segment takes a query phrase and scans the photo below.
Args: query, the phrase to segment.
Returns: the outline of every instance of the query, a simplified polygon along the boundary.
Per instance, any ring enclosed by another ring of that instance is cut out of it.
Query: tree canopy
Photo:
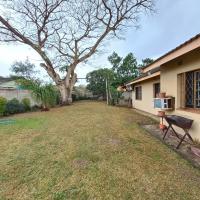
[[[105,100],[106,96],[106,78],[108,82],[108,88],[110,92],[110,96],[116,96],[116,90],[118,86],[123,85],[129,81],[132,80],[138,76],[139,76],[139,69],[141,66],[145,66],[153,62],[153,59],[147,58],[142,60],[142,64],[138,64],[137,60],[133,53],[128,53],[124,58],[120,56],[115,52],[113,52],[108,58],[108,59],[112,66],[112,68],[107,68],[95,70],[87,74],[87,80],[88,84],[87,88],[91,91],[92,91],[94,95],[103,96]]]
[[[11,73],[12,73],[11,76],[18,77],[22,77],[26,79],[34,79],[36,78],[36,74],[38,74],[38,71],[36,70],[36,66],[27,59],[23,62],[24,61],[20,61],[13,63],[13,64],[10,69]]]
[[[138,69],[137,60],[134,56],[133,53],[130,53],[124,58],[121,57],[115,52],[114,51],[112,55],[108,57],[108,59],[112,66],[112,70],[113,70],[117,77],[116,81],[115,79],[116,85],[116,86],[127,82],[133,79],[138,76]]]
[[[149,58],[143,59],[141,65],[140,63],[138,67],[143,67],[147,66],[153,62],[154,62],[154,59]]]
[[[115,74],[112,69],[104,68],[105,69],[101,69],[95,70],[87,74],[86,78],[88,83],[87,88],[94,93],[93,94],[93,95],[102,96],[105,100],[106,96],[106,79],[110,81],[108,82],[113,82],[115,79]]]

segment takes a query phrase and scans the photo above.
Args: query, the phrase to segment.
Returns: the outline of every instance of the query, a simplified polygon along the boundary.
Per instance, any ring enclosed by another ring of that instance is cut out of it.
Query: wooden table
[[[179,116],[175,115],[166,115],[164,118],[168,124],[168,126],[165,132],[164,131],[164,135],[163,140],[164,140],[169,130],[172,129],[173,132],[178,139],[180,139],[180,141],[176,148],[178,149],[179,148],[181,144],[184,140],[186,136],[193,142],[193,139],[189,133],[189,131],[193,123],[193,120]],[[178,133],[174,130],[173,125],[177,126],[178,127],[183,129],[185,134],[184,134],[182,138],[180,137]]]

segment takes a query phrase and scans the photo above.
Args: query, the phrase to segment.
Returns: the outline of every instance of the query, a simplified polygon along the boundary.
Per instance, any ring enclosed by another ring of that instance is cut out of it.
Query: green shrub
[[[43,108],[47,108],[54,107],[60,101],[59,97],[59,93],[57,89],[53,85],[49,84],[43,85],[40,83],[36,82],[32,82],[30,88],[32,92],[32,95],[35,100],[42,105]]]
[[[14,99],[8,101],[6,105],[6,114],[12,114],[21,113],[25,112],[25,108],[23,104],[19,102],[20,101],[15,98],[12,98]]]
[[[0,97],[0,116],[4,115],[6,109],[7,99],[3,97]]]
[[[78,98],[76,94],[72,94],[72,100],[73,102],[78,100]]]
[[[23,106],[24,104],[25,111],[30,111],[31,109],[31,103],[29,98],[23,98],[22,101]]]

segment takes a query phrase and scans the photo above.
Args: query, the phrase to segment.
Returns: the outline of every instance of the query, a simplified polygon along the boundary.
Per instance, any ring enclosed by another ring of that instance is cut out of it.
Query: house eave
[[[159,58],[154,61],[154,62],[149,65],[146,66],[142,68],[142,70],[144,73],[158,66],[161,66],[166,63],[179,57],[197,49],[200,48],[200,34],[199,34],[185,42],[177,47],[173,49]]]
[[[130,82],[127,84],[125,85],[128,86],[133,85],[144,81],[149,80],[153,78],[161,76],[160,75],[160,71],[156,72],[150,75],[143,77],[141,77],[141,78],[134,81]]]

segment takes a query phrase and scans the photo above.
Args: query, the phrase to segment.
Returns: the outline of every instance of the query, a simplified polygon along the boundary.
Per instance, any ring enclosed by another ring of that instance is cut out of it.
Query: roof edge
[[[191,38],[175,48],[171,50],[155,60],[155,61],[148,65],[141,68],[143,70],[149,67],[165,57],[174,52],[177,50],[178,50],[189,43],[190,43],[195,40],[199,38],[200,38],[200,33],[195,36]]]
[[[135,81],[139,80],[152,75],[158,72],[160,72],[160,67],[157,67],[147,72],[143,73],[139,76],[132,80],[124,84],[127,85],[128,85]]]

